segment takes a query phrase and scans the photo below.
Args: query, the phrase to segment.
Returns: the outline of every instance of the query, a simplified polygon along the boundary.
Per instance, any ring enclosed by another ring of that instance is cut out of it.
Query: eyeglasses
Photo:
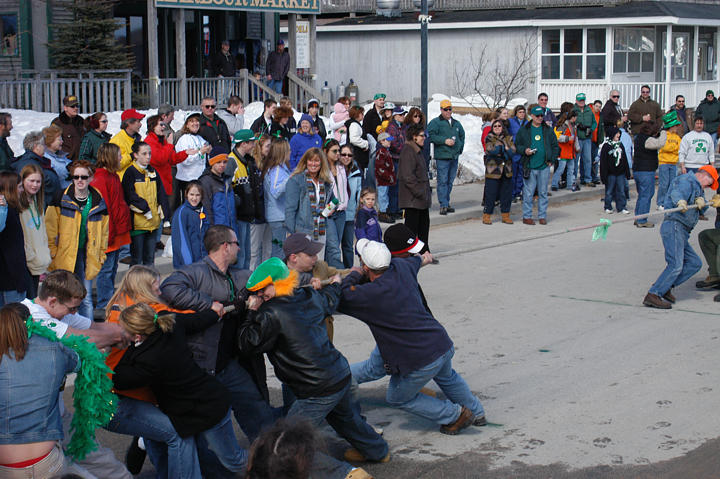
[[[234,241],[227,241],[224,243],[229,244],[233,244],[237,246],[239,246],[239,242],[236,240]]]
[[[648,94],[651,92],[648,90],[641,90],[641,93],[644,94]]]
[[[88,180],[89,178],[89,176],[87,175],[73,175],[72,178],[74,180]]]
[[[678,100],[675,102],[680,103],[685,103],[685,100]]]
[[[415,118],[419,118],[423,117],[419,114],[416,114],[412,116]]]
[[[450,107],[446,108],[441,109],[444,111],[452,111],[452,108]]]
[[[158,126],[163,127],[163,128],[167,126],[165,123],[158,123]]]
[[[218,106],[216,105],[203,105],[203,108],[208,109],[214,109]]]
[[[619,95],[615,95],[611,96],[611,98],[616,99],[620,97]]]

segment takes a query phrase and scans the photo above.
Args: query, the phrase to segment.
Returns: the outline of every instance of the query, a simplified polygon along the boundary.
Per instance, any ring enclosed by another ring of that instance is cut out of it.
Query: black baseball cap
[[[396,224],[388,227],[384,234],[383,240],[393,256],[405,253],[411,253],[416,254],[420,253],[424,246],[424,242],[418,239],[414,232],[404,224]]]
[[[284,240],[283,247],[283,251],[286,257],[290,256],[292,254],[297,254],[303,252],[311,256],[319,253],[324,246],[323,243],[313,241],[310,236],[303,233],[293,233]]]

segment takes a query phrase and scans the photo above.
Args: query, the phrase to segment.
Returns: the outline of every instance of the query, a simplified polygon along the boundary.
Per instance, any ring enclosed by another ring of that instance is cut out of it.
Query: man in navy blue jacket
[[[386,244],[360,239],[357,245],[363,268],[355,268],[343,281],[339,310],[368,324],[375,339],[387,371],[391,376],[386,398],[389,404],[440,424],[440,432],[453,435],[472,424],[480,426],[486,424],[483,406],[462,378],[452,369],[453,344],[444,328],[432,315],[423,303],[416,276],[421,267],[432,262],[432,255],[427,251],[424,255],[405,258],[392,258]],[[433,379],[448,399],[444,400],[420,394],[420,389]]]

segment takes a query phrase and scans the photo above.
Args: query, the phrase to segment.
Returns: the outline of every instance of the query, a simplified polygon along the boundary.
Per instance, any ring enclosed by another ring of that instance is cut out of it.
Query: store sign
[[[296,21],[296,43],[295,47],[296,51],[296,68],[310,68],[310,37],[309,33],[310,27],[309,21],[300,20],[302,21]]]
[[[274,12],[315,13],[320,13],[320,0],[155,0],[155,7],[199,9],[215,9],[245,11],[250,10]]]

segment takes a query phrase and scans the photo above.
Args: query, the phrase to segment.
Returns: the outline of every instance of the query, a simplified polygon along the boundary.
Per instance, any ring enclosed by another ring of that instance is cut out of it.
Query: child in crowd
[[[560,185],[560,181],[564,171],[566,170],[566,181],[567,189],[573,191],[577,191],[577,186],[574,184],[575,180],[575,160],[579,145],[576,132],[575,125],[578,113],[574,110],[562,114],[554,130],[557,137],[560,150],[560,155],[558,159],[558,166],[552,177],[552,191],[557,191]]]
[[[135,142],[132,147],[131,154],[133,162],[124,173],[122,181],[124,194],[132,213],[131,248],[131,255],[135,264],[153,265],[156,246],[156,231],[161,225],[161,211],[167,211],[165,192],[158,174],[150,164],[151,156],[151,148],[146,142]]]
[[[394,218],[388,213],[389,203],[389,187],[396,184],[397,178],[392,158],[389,150],[390,144],[395,138],[385,132],[378,134],[378,142],[377,153],[375,161],[375,175],[377,187],[378,205],[380,210],[379,221],[391,224],[395,222]]]
[[[665,143],[658,152],[658,160],[659,164],[658,171],[658,185],[656,201],[658,210],[664,210],[663,206],[670,184],[677,174],[677,166],[681,141],[682,125],[678,119],[676,112],[672,111],[666,114],[663,118],[665,126],[668,130],[667,135],[667,139]]]
[[[183,265],[191,264],[203,258],[206,254],[203,243],[203,238],[209,226],[202,204],[203,192],[202,185],[198,181],[194,180],[188,183],[185,192],[186,201],[175,213],[172,220],[172,232],[171,236],[173,255],[173,265],[176,269]]]
[[[347,108],[344,103],[338,101],[334,106],[334,112],[331,117],[333,122],[336,124],[341,124],[341,126],[334,131],[334,138],[341,144],[346,143],[347,133],[347,128],[345,127],[345,123],[349,118],[349,113]]]
[[[620,140],[621,133],[617,127],[608,127],[606,134],[607,139],[603,144],[600,153],[600,173],[601,179],[605,187],[605,213],[609,214],[613,213],[612,206],[613,199],[615,202],[615,206],[618,212],[629,215],[629,211],[626,209],[627,199],[625,195],[625,181],[630,178],[630,170],[625,150]]]
[[[367,187],[361,191],[360,198],[360,207],[357,212],[355,222],[355,235],[358,241],[363,238],[367,238],[368,240],[382,242],[382,232],[378,220],[378,214],[375,208],[376,194],[374,189]]]

